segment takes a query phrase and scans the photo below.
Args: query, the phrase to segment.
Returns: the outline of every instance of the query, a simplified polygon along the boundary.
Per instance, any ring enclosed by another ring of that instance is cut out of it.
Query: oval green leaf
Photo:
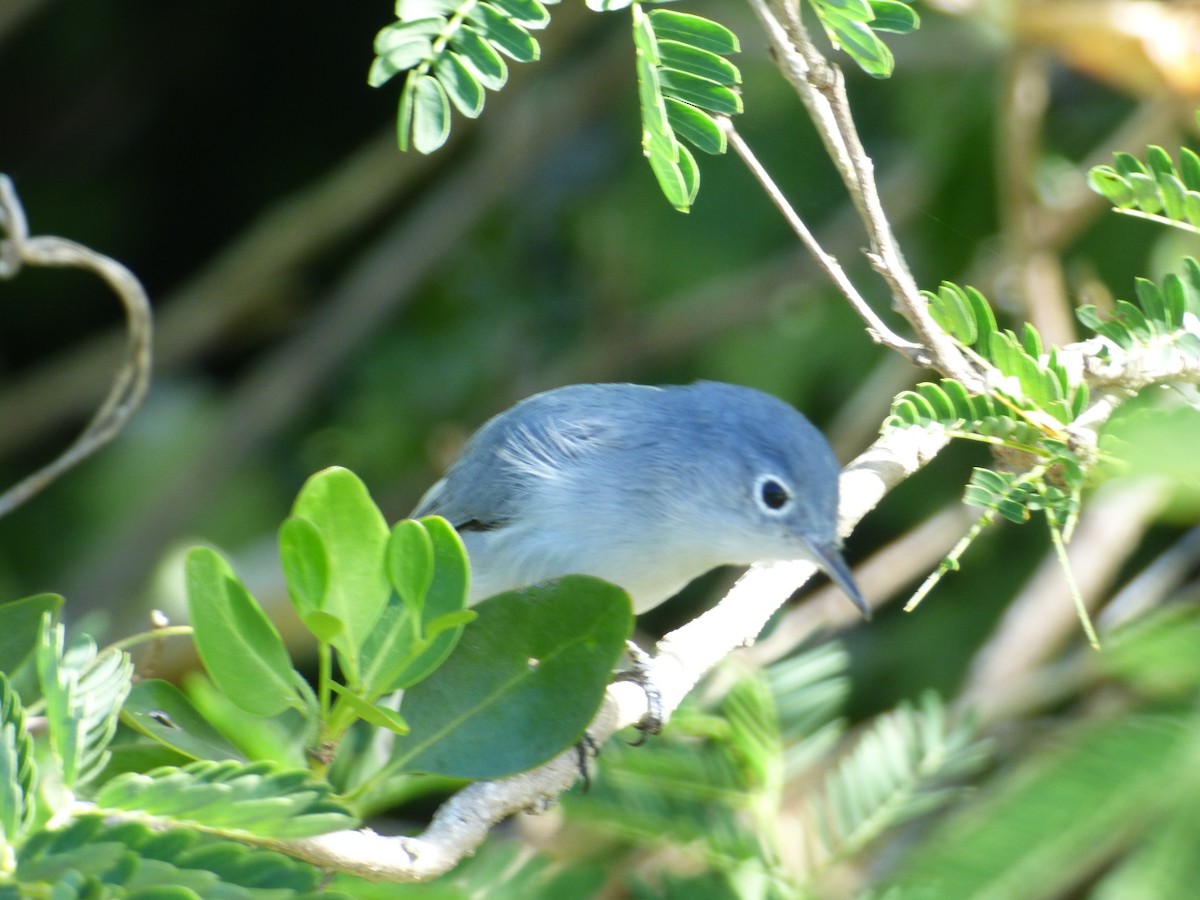
[[[519,23],[528,28],[540,29],[545,27],[550,21],[549,13],[545,6],[538,0],[490,0],[490,4]]]
[[[210,676],[222,693],[241,709],[254,715],[270,717],[300,703],[293,681],[295,674],[281,638],[261,608],[221,557],[209,548],[198,547],[188,553],[185,568],[188,608],[198,652]]]
[[[432,539],[421,522],[411,519],[398,521],[392,528],[387,548],[387,563],[390,580],[401,599],[418,618],[421,614],[425,597],[434,576],[434,552]]]
[[[193,759],[233,759],[245,761],[243,754],[203,717],[184,694],[171,683],[157,679],[149,679],[133,685],[123,707],[123,721],[141,733],[166,746]]]
[[[459,55],[482,85],[493,91],[500,90],[506,83],[508,74],[507,65],[491,44],[469,25],[463,25],[450,36],[450,45]]]
[[[52,619],[56,619],[64,601],[59,594],[42,593],[23,598],[0,605],[0,670],[11,675],[15,672],[29,659],[38,643],[43,615],[49,613]]]
[[[699,16],[662,9],[654,9],[647,14],[656,37],[660,40],[673,40],[715,53],[726,55],[740,51],[740,46],[736,35],[723,25]]]
[[[332,642],[339,652],[342,665],[351,679],[357,676],[359,650],[376,623],[391,593],[385,567],[385,554],[389,532],[386,522],[361,481],[347,469],[334,467],[315,474],[302,487],[292,510],[293,517],[308,520],[318,533],[328,558],[328,584],[320,609],[341,622],[341,631]]]
[[[400,770],[476,779],[492,779],[527,770],[577,742],[599,706],[632,628],[633,614],[627,594],[611,584],[583,576],[569,576],[557,582],[499,595],[476,606],[480,618],[465,630],[458,647],[442,667],[405,693],[402,710],[412,730],[408,737],[396,742],[392,760]]]
[[[310,613],[322,609],[329,582],[329,560],[320,532],[312,522],[304,518],[293,516],[284,521],[279,533],[279,551],[281,567],[288,589],[289,596],[299,616],[303,619]]]
[[[432,54],[432,44],[428,39],[414,38],[384,54],[375,58],[368,73],[368,84],[373,87],[380,87],[400,72],[418,65],[428,59]]]
[[[869,0],[874,16],[869,25],[876,31],[882,31],[900,34],[906,34],[916,30],[920,27],[920,18],[916,11],[906,3],[895,0]]]
[[[462,114],[469,118],[477,118],[483,110],[485,101],[485,90],[472,71],[454,51],[442,51],[433,62],[433,72],[441,83],[451,101]]]
[[[664,66],[727,86],[737,85],[741,82],[740,72],[735,65],[720,55],[673,40],[659,40],[656,44],[660,61]]]
[[[488,3],[478,3],[468,14],[468,19],[491,44],[495,48],[517,62],[532,62],[540,58],[540,46],[524,26]]]
[[[412,85],[411,100],[412,143],[415,149],[424,154],[432,153],[445,144],[450,132],[450,108],[447,96],[439,81],[431,75],[421,75],[409,80]]]
[[[708,111],[722,115],[735,115],[742,112],[742,101],[740,95],[729,88],[707,79],[669,68],[664,68],[659,71],[658,76],[663,94],[668,97],[673,97]]]
[[[423,608],[412,610],[395,594],[391,600],[380,623],[363,649],[363,694],[373,697],[411,686],[437,668],[450,653],[459,639],[464,621],[474,617],[472,612],[465,610],[469,587],[469,567],[465,550],[457,533],[444,518],[433,516],[418,520],[430,539],[433,548],[432,579],[425,590]],[[460,618],[446,620],[447,616]],[[440,623],[436,630],[433,623]]]
[[[671,98],[664,98],[667,115],[670,126],[678,136],[687,140],[703,152],[715,155],[724,153],[727,148],[726,136],[710,115],[695,107]]]

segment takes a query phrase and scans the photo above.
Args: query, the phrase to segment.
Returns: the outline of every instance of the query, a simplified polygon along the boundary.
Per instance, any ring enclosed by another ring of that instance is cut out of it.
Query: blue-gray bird
[[[501,592],[569,574],[591,574],[625,588],[638,614],[660,604],[698,576],[720,565],[748,565],[757,561],[807,559],[821,566],[867,617],[871,613],[840,553],[836,530],[839,466],[826,440],[806,418],[780,399],[750,388],[715,382],[701,382],[686,386],[655,387],[629,384],[589,384],[564,387],[529,397],[486,422],[466,444],[459,458],[420,501],[412,516],[442,515],[461,533],[472,567],[471,603]]]

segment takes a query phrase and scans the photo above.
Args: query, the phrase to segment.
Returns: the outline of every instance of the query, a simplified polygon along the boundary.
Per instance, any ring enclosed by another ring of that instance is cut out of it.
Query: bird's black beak
[[[821,567],[835,584],[845,593],[858,609],[866,620],[872,619],[872,610],[863,597],[854,581],[851,571],[837,548],[831,545],[822,546],[810,541],[806,541],[807,548]]]

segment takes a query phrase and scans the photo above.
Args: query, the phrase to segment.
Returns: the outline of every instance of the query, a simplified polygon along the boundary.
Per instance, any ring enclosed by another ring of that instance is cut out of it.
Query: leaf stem
[[[1096,650],[1101,650],[1101,645],[1072,569],[1066,549],[1062,531],[1057,522],[1048,513],[1047,520],[1054,549],[1059,561],[1081,624],[1090,645]]]

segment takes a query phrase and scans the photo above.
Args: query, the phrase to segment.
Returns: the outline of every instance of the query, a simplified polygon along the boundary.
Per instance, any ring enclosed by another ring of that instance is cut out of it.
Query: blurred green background
[[[749,384],[789,399],[824,429],[845,461],[871,443],[896,391],[929,377],[874,346],[735,157],[703,158],[699,202],[686,217],[669,209],[641,155],[628,18],[589,13],[579,2],[555,6],[539,64],[513,67],[510,84],[474,123],[456,117],[449,146],[430,159],[394,149],[395,84],[373,91],[365,83],[374,32],[393,19],[391,3],[205,3],[3,0],[0,11],[0,170],[13,177],[34,233],[66,236],[121,260],[146,283],[158,315],[157,376],[145,408],[112,446],[0,523],[0,598],[54,590],[68,596],[67,619],[112,638],[144,627],[152,607],[180,619],[179,553],[199,541],[219,546],[285,625],[290,614],[274,561],[274,532],[306,476],[334,463],[357,471],[391,519],[403,517],[481,421],[533,391],[576,381],[685,382],[701,377]],[[1107,162],[1113,150],[1186,142],[1200,85],[1184,60],[1173,70],[1100,16],[1101,3],[944,2],[919,5],[924,27],[896,40],[897,76],[877,82],[846,66],[856,116],[907,257],[922,288],[947,280],[978,285],[1016,325],[1030,318],[1051,341],[1074,339],[1068,305],[1132,295],[1134,275],[1154,274],[1196,242],[1108,212],[1082,188],[1087,164]],[[953,697],[989,666],[988,641],[1015,597],[1041,599],[1018,614],[1050,632],[1029,665],[1035,669],[1083,645],[1062,577],[1050,562],[1045,528],[999,526],[969,551],[964,566],[910,615],[890,604],[873,623],[848,630],[854,710],[862,716],[931,687]],[[34,270],[4,285],[0,349],[0,479],[10,484],[64,447],[101,397],[118,355],[120,312],[103,287],[76,273]],[[888,296],[859,251],[867,242],[797,98],[778,75],[747,6],[693,3],[740,34],[746,112],[737,125],[810,225],[882,311]],[[987,461],[982,447],[953,447],[887,498],[847,543],[852,562],[895,544],[908,561],[872,576],[866,593],[902,600],[965,526],[928,540],[909,537],[928,516],[957,506],[971,466]],[[1158,522],[1162,498],[1134,491],[1107,496],[1076,542],[1089,596],[1112,594],[1195,522],[1195,509]],[[722,572],[642,620],[651,635],[680,623],[715,594]],[[1080,45],[1114,38],[1104,60],[1080,59]],[[1022,710],[1057,703],[1061,689],[1044,687]],[[1158,36],[1196,24],[1165,19]]]

